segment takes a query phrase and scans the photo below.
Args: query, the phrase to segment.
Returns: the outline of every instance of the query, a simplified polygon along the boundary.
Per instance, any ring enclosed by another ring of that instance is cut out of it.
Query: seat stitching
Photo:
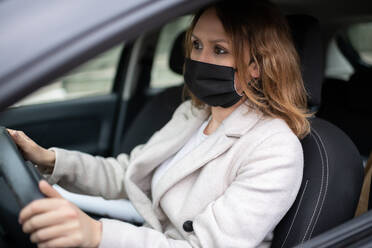
[[[298,205],[293,219],[287,233],[285,238],[282,244],[281,248],[283,247],[286,242],[287,239],[294,223],[297,216],[298,211],[300,206],[302,202],[303,197],[305,193],[307,186],[309,180],[306,180],[306,181],[303,191],[301,195],[300,200]]]
[[[320,141],[325,152],[326,164],[326,182],[323,199],[322,200],[321,206],[316,219],[314,225],[310,234],[309,239],[310,239],[314,230],[318,220],[321,212],[322,210],[323,205],[325,201],[326,196],[328,187],[329,175],[329,169],[328,158],[324,143],[323,142],[320,135],[314,129],[314,132],[318,137]]]
[[[314,137],[314,141],[316,142],[321,159],[322,170],[322,174],[321,181],[320,190],[318,195],[317,202],[315,206],[314,210],[309,223],[306,229],[306,231],[301,243],[303,243],[304,242],[308,232],[309,232],[313,219],[317,210],[318,206],[320,200],[323,187],[324,171],[324,162],[323,157],[319,143],[317,139],[317,138],[319,138],[312,133],[310,134]]]
[[[301,243],[303,243],[306,237],[310,227],[319,203],[323,186],[324,170],[324,166],[323,157],[321,151],[320,146],[315,136],[311,133],[309,134],[315,137],[314,138],[314,139],[317,145],[320,155],[321,159],[322,171],[322,175],[320,189],[316,205],[314,209],[314,211],[311,218],[306,230],[306,231]]]

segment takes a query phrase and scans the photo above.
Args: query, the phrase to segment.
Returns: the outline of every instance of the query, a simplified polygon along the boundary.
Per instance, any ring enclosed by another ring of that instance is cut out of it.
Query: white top
[[[193,134],[189,140],[179,151],[169,158],[162,163],[155,171],[152,180],[151,184],[151,188],[154,189],[155,186],[160,179],[160,178],[165,172],[168,169],[175,164],[180,160],[186,155],[193,150],[205,140],[208,136],[209,135],[204,134],[204,130],[208,123],[209,119],[202,123],[202,124],[200,128]]]

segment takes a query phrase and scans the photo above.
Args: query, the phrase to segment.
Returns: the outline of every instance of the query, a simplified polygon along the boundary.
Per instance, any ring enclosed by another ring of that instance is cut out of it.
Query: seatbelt
[[[371,153],[367,161],[365,168],[365,174],[363,183],[359,200],[357,208],[355,213],[355,217],[356,217],[368,211],[368,207],[370,192],[371,185],[372,169],[372,153]]]

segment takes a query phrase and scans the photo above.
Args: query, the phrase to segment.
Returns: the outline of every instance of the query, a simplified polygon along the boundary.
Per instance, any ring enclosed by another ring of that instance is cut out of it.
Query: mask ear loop
[[[234,84],[234,89],[237,94],[241,97],[245,94],[244,93],[240,94],[239,93],[236,88],[235,85],[235,81]]]
[[[248,86],[253,83],[256,84],[258,82],[258,78],[253,78],[248,82],[247,83]],[[236,88],[235,85],[235,80],[234,82],[234,89],[237,94],[242,97],[243,95],[244,97],[244,90],[241,95],[240,93],[239,95],[239,93]]]
[[[244,96],[244,92],[241,93],[243,94],[240,94],[239,93],[236,88],[235,85],[235,75],[234,77],[234,81],[233,85],[234,89],[238,96],[239,95],[240,97]],[[236,71],[237,73],[237,69],[234,68],[234,75],[235,73]]]

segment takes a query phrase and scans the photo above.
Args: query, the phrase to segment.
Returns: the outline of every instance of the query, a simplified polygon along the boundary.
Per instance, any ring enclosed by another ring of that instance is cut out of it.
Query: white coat
[[[105,248],[121,247],[126,248],[179,248],[202,247],[208,248],[227,247],[269,247],[275,227],[292,205],[300,188],[303,172],[303,156],[302,147],[298,139],[283,120],[267,117],[243,104],[228,116],[214,133],[208,136],[206,140],[174,165],[161,177],[155,188],[151,190],[151,181],[154,170],[165,160],[176,153],[198,129],[210,114],[207,110],[193,108],[189,100],[179,106],[170,121],[160,130],[156,132],[146,144],[137,146],[130,154],[121,154],[116,158],[95,157],[82,153],[53,148],[56,153],[56,162],[54,170],[48,179],[50,183],[58,182],[63,187],[74,192],[102,196],[107,199],[128,198],[145,220],[145,226],[139,227],[116,220],[102,219],[103,232],[100,247]],[[192,231],[185,231],[183,226],[186,221],[192,221]]]

